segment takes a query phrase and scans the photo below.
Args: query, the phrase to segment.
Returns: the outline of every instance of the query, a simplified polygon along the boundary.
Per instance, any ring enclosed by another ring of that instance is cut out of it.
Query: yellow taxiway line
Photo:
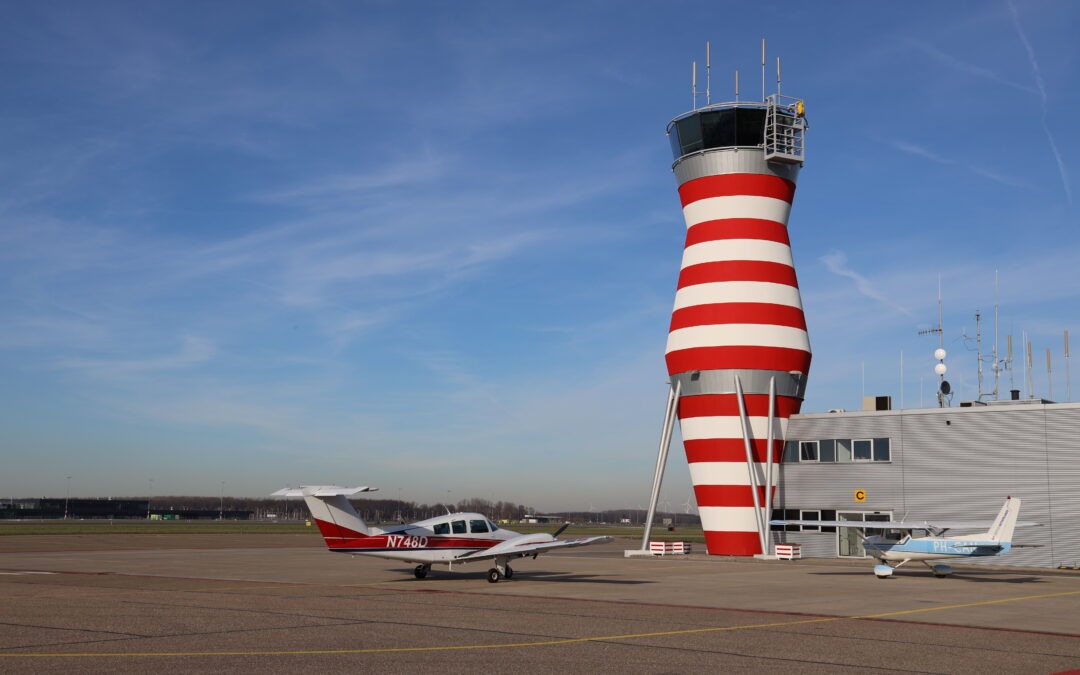
[[[879,619],[907,615],[1014,602],[1080,595],[1080,590],[1048,594],[1023,596],[935,607],[927,607],[856,616],[820,617],[799,620],[642,633],[572,638],[513,643],[347,649],[315,650],[267,650],[245,651],[98,653],[86,652],[75,653],[56,652],[0,653],[0,658],[60,658],[64,657],[91,658],[213,657],[291,656],[302,655],[341,655],[475,650],[555,646],[589,642],[598,642],[745,630],[763,629],[841,621]],[[989,627],[958,626],[966,628],[993,629]]]

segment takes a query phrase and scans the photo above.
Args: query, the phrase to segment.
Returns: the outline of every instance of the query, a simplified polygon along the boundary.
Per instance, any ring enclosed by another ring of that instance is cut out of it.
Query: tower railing
[[[807,126],[804,115],[803,102],[798,99],[777,94],[772,94],[767,98],[766,117],[764,133],[764,158],[768,161],[777,161],[787,163],[802,163],[805,158],[805,133]]]

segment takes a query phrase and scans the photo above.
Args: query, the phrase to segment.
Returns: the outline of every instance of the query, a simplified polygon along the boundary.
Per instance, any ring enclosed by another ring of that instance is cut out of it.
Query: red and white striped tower
[[[799,171],[803,162],[805,122],[802,101],[775,94],[763,101],[708,105],[674,119],[668,127],[675,159],[674,166],[687,232],[666,352],[676,411],[709,553],[745,556],[768,553],[768,522],[789,416],[799,411],[812,356],[786,227]]]

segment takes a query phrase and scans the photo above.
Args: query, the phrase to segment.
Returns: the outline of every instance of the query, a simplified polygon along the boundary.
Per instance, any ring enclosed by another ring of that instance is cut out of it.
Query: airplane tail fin
[[[1021,505],[1021,499],[1017,498],[1007,497],[988,534],[991,540],[999,542],[1011,542],[1018,518]]]
[[[353,488],[337,486],[302,486],[298,488],[286,488],[275,492],[270,496],[288,498],[303,498],[329,548],[333,549],[344,544],[348,540],[370,536],[369,528],[349,501],[348,497],[357,493],[374,491],[378,488],[364,487]]]

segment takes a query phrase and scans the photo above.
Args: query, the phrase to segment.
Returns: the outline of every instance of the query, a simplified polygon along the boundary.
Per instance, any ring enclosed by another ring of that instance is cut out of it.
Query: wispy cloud
[[[987,167],[980,165],[957,161],[934,152],[922,146],[900,140],[885,141],[892,147],[902,152],[923,158],[942,165],[962,167],[975,174],[1001,184],[1012,187],[1025,188],[1033,188],[1031,184],[1021,179],[1005,175]]]
[[[103,379],[120,379],[166,371],[182,370],[203,364],[213,358],[217,351],[215,346],[210,341],[194,336],[185,336],[182,340],[182,344],[177,352],[160,356],[142,359],[68,358],[57,360],[56,367],[79,371]]]
[[[939,63],[955,71],[1002,84],[1024,92],[1034,94],[1039,93],[1036,89],[1013,81],[1005,77],[996,71],[973,64],[958,58],[919,40],[911,39],[909,43]]]
[[[838,251],[834,251],[820,258],[830,272],[834,274],[851,280],[859,294],[876,301],[890,308],[898,311],[908,316],[913,316],[910,311],[896,303],[879,291],[870,281],[847,266],[847,259],[845,253]]]
[[[1041,71],[1035,53],[1034,49],[1021,25],[1019,15],[1015,6],[1012,1],[1008,0],[1006,4],[1009,8],[1013,26],[1026,51],[1035,82],[1037,91],[1040,97],[1042,114],[1041,120],[1043,130],[1050,146],[1068,203],[1072,205],[1073,199],[1067,170],[1053,134],[1050,129],[1047,121],[1048,113],[1048,98]]]

